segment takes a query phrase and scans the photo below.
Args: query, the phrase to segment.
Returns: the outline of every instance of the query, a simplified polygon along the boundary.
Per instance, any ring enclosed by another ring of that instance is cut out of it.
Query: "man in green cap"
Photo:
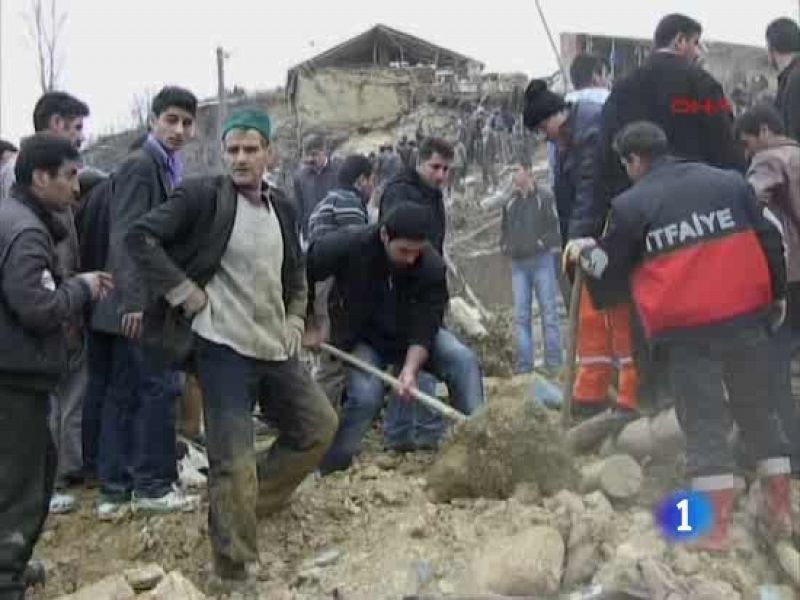
[[[325,395],[298,361],[306,311],[307,282],[293,208],[282,193],[264,181],[271,154],[269,116],[260,110],[242,110],[231,115],[224,125],[222,141],[226,174],[189,181],[175,191],[169,201],[138,221],[127,237],[127,246],[158,302],[146,311],[143,337],[163,359],[194,366],[203,392],[209,471],[209,527],[216,573],[224,580],[248,580],[258,559],[256,536],[258,516],[270,515],[282,507],[300,482],[315,469],[337,430],[337,417]],[[252,412],[256,401],[281,433],[268,452],[255,454]]]

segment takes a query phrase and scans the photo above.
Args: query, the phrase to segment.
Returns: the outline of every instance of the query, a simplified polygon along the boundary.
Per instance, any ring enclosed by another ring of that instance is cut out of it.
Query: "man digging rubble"
[[[337,419],[329,401],[298,360],[306,313],[307,287],[304,260],[299,244],[294,209],[281,192],[264,181],[270,157],[271,121],[265,112],[244,109],[231,115],[223,125],[223,153],[226,175],[195,179],[178,189],[168,202],[142,218],[127,237],[128,246],[159,302],[147,312],[145,338],[159,342],[174,358],[192,357],[202,389],[209,470],[209,528],[215,573],[224,580],[246,580],[258,557],[256,515],[266,516],[282,508],[301,481],[314,469],[335,435]],[[256,456],[252,415],[256,400],[280,433],[268,453]]]
[[[663,350],[665,363],[676,398],[678,417],[687,440],[687,471],[694,489],[707,493],[713,506],[713,529],[696,543],[699,550],[724,551],[729,547],[728,527],[736,492],[733,455],[727,443],[726,391],[730,410],[761,477],[762,518],[774,539],[792,536],[792,522],[789,481],[790,463],[769,414],[770,377],[768,328],[779,329],[786,314],[785,287],[786,277],[781,236],[743,177],[738,173],[720,170],[697,162],[684,162],[669,156],[666,133],[652,122],[636,122],[624,128],[613,144],[634,186],[613,200],[608,232],[598,240],[588,237],[572,240],[565,251],[565,260],[579,263],[589,276],[589,291],[628,277],[649,347]]]
[[[331,314],[333,344],[380,369],[390,364],[400,367],[398,395],[407,402],[422,368],[447,382],[453,405],[467,415],[483,404],[483,391],[480,370],[476,356],[454,336],[441,327],[448,296],[444,261],[428,244],[431,216],[428,208],[406,201],[382,216],[380,224],[333,232],[313,243],[308,252],[308,272],[310,281],[321,281],[334,275],[341,298],[339,306]],[[348,468],[360,448],[363,437],[383,405],[384,385],[377,377],[349,368],[339,430],[319,469],[324,474]]]

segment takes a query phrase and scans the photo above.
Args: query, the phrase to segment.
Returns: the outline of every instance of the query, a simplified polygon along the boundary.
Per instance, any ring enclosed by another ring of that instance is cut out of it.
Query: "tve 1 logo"
[[[656,508],[655,519],[659,525],[664,536],[674,542],[683,542],[697,539],[711,530],[714,520],[713,507],[707,495],[701,492],[687,491],[689,492],[677,492],[664,499]]]

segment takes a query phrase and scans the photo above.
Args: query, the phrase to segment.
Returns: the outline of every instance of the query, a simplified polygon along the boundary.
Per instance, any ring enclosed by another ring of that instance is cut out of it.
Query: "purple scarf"
[[[164,147],[152,133],[147,136],[147,144],[156,151],[156,153],[161,159],[166,169],[171,185],[173,189],[179,185],[182,179],[183,165],[181,160],[178,154],[170,152]]]

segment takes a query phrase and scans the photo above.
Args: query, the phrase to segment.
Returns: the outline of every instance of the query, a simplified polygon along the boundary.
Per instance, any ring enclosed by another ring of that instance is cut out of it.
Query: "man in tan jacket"
[[[779,113],[770,105],[759,105],[744,114],[737,121],[737,133],[744,145],[751,160],[747,175],[748,180],[759,198],[774,214],[781,224],[787,256],[788,316],[780,330],[774,333],[773,355],[770,361],[774,370],[771,379],[771,396],[778,416],[792,449],[793,470],[796,474],[800,469],[800,416],[791,394],[791,374],[790,363],[794,349],[798,346],[800,323],[800,144],[784,134],[784,127]]]

